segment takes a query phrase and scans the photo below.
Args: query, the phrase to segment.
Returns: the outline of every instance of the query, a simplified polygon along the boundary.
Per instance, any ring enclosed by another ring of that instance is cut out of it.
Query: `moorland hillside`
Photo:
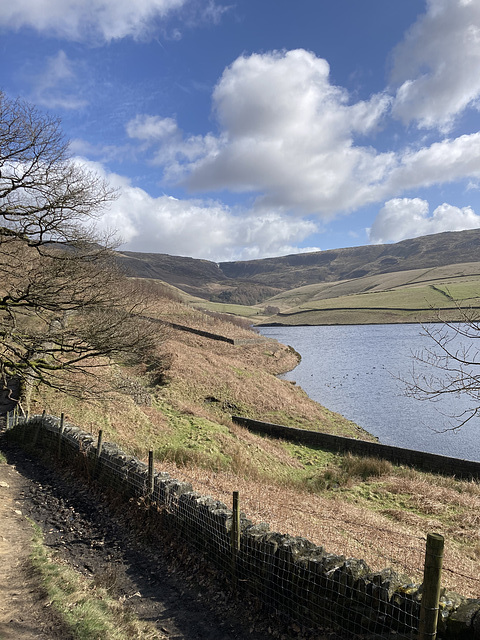
[[[120,262],[131,276],[161,280],[179,289],[189,301],[199,307],[248,317],[255,324],[352,324],[392,322],[421,322],[437,320],[440,311],[447,320],[463,320],[459,307],[476,308],[480,306],[480,229],[459,232],[449,232],[412,239],[389,245],[371,245],[257,260],[219,263],[161,254],[146,254],[127,252],[118,254]]]
[[[125,450],[146,460],[148,451],[153,450],[157,469],[193,484],[194,489],[229,504],[233,490],[240,491],[242,508],[255,522],[268,522],[274,531],[304,536],[332,552],[362,558],[378,571],[388,565],[421,579],[415,572],[423,550],[425,533],[434,530],[449,538],[444,566],[455,571],[447,573],[449,587],[465,595],[474,595],[476,583],[467,576],[477,576],[480,554],[478,538],[478,511],[480,503],[480,484],[428,474],[380,460],[331,453],[307,446],[261,437],[232,422],[232,414],[369,440],[369,434],[347,420],[312,401],[299,387],[276,376],[297,365],[299,356],[290,348],[271,340],[260,341],[235,318],[207,314],[168,297],[153,296],[149,314],[157,319],[238,340],[237,345],[167,326],[159,357],[163,362],[161,376],[143,366],[109,363],[96,369],[97,385],[112,390],[88,404],[45,387],[36,393],[33,411],[65,415],[66,419],[96,434],[102,428],[105,440],[115,441]]]

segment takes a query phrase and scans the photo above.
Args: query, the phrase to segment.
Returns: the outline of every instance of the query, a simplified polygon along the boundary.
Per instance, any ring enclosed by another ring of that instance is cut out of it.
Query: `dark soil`
[[[120,599],[142,619],[152,621],[168,640],[265,640],[269,638],[312,640],[340,639],[326,630],[310,630],[280,618],[275,613],[262,610],[256,602],[240,602],[197,555],[170,536],[155,540],[155,549],[140,531],[131,528],[131,523],[139,517],[127,517],[134,507],[130,505],[112,505],[71,472],[49,469],[37,460],[31,459],[18,449],[1,441],[0,445],[10,465],[14,465],[25,481],[16,501],[22,514],[32,519],[42,529],[46,546],[57,551],[61,557],[77,570],[108,589],[113,596]]]

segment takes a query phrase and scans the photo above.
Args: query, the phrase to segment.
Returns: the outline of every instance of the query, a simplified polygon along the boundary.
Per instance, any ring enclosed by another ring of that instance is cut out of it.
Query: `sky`
[[[121,250],[162,253],[219,261],[244,260],[376,243],[389,243],[428,234],[480,227],[480,0],[112,0],[0,0],[0,89],[10,98],[21,97],[60,120],[74,161],[103,176],[119,195],[97,221],[100,230],[117,231]]]

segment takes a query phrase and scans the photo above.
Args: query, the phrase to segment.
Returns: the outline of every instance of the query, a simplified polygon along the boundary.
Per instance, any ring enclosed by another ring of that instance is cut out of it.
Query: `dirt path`
[[[67,640],[69,635],[51,610],[35,575],[31,569],[28,560],[33,532],[32,526],[23,515],[23,498],[28,482],[13,466],[0,463],[0,636],[1,640],[59,639]]]
[[[32,527],[26,517],[30,518],[40,526],[47,546],[58,551],[60,557],[89,578],[108,583],[116,597],[134,610],[141,619],[153,621],[167,640],[267,640],[272,637],[282,640],[335,640],[335,635],[300,628],[295,624],[279,623],[276,617],[254,612],[250,602],[245,606],[233,601],[229,594],[210,586],[210,578],[199,560],[191,559],[185,564],[178,561],[178,551],[175,544],[166,545],[161,554],[141,545],[123,525],[120,517],[111,512],[76,478],[59,474],[24,456],[22,452],[2,445],[9,464],[0,464],[0,513],[1,566],[0,571],[0,640],[60,639],[69,640],[69,636],[55,618],[27,562]]]

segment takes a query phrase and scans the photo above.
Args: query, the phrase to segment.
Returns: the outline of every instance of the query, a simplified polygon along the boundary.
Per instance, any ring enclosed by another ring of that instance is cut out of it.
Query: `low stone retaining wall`
[[[162,320],[156,318],[148,317],[149,320],[172,328],[201,336],[213,340],[223,342],[237,346],[241,345],[256,344],[261,344],[269,341],[270,339],[260,336],[253,338],[229,338],[219,334],[215,334],[210,332]]]
[[[320,448],[335,452],[349,452],[356,455],[382,458],[398,464],[404,464],[427,471],[464,478],[480,478],[480,462],[471,461],[434,454],[366,441],[319,432],[294,428],[250,419],[238,416],[231,416],[234,422],[250,430],[269,436]]]
[[[72,425],[64,425],[54,417],[36,416],[9,429],[6,434],[25,448],[74,467],[110,491],[127,498],[135,498],[158,507],[149,511],[152,518],[159,518],[158,527],[167,527],[178,536],[200,550],[211,564],[228,576],[238,592],[258,597],[271,611],[288,615],[302,625],[331,626],[342,631],[349,638],[372,638],[394,633],[396,638],[416,638],[419,620],[422,588],[390,569],[373,573],[364,561],[331,554],[303,538],[271,532],[265,523],[254,525],[243,514],[239,514],[239,544],[234,542],[233,512],[225,504],[194,492],[190,484],[175,480],[166,473],[150,473],[147,465],[108,442],[99,447],[93,436]],[[473,640],[480,637],[480,600],[466,599],[456,594],[444,593],[440,601],[439,638]]]

